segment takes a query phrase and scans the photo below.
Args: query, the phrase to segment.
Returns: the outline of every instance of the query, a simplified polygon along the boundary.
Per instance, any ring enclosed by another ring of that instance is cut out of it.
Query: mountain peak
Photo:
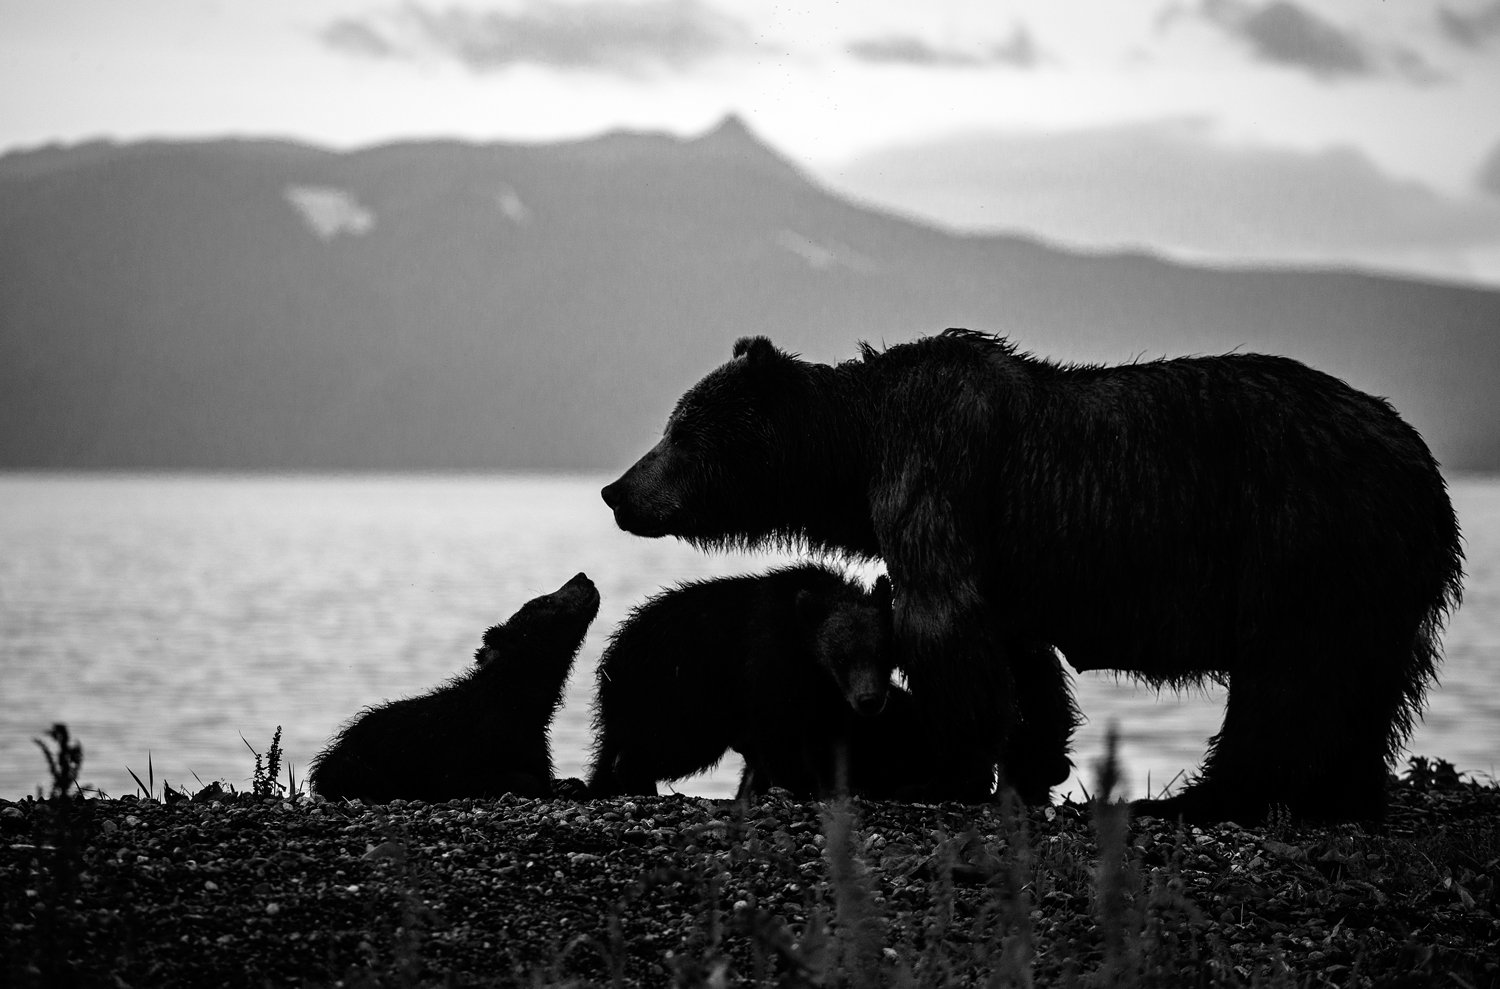
[[[729,112],[715,125],[695,140],[700,144],[715,144],[729,147],[766,148],[765,143],[755,135],[742,116],[734,112]]]
[[[805,180],[800,168],[758,136],[738,113],[730,112],[712,128],[686,143],[695,151],[718,158],[731,159],[750,166],[759,171]]]

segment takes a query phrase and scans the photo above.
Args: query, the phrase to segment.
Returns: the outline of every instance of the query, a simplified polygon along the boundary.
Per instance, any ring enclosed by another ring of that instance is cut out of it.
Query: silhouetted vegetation
[[[248,793],[213,783],[190,796],[89,797],[78,784],[83,750],[59,725],[52,733],[50,793],[0,805],[0,955],[5,985],[349,985],[790,986],[1492,986],[1500,983],[1500,787],[1463,777],[1444,761],[1414,758],[1404,778],[1391,780],[1392,811],[1382,828],[1306,827],[1284,820],[1262,829],[1189,827],[1130,818],[1113,797],[1118,768],[1104,761],[1091,803],[1024,809],[1007,802],[982,806],[793,801],[777,793],[744,803],[672,797],[575,801],[516,798],[374,805],[325,801],[270,782],[269,751]]]

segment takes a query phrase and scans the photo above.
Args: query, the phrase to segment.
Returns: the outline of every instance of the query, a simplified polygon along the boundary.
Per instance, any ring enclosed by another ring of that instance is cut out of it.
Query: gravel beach
[[[1391,784],[1393,808],[1384,828],[1185,828],[1149,819],[1095,823],[1084,806],[1065,805],[1018,814],[1008,807],[854,802],[836,807],[772,795],[747,805],[677,796],[591,801],[502,799],[378,805],[216,794],[164,802],[132,798],[0,801],[0,954],[7,986],[518,985],[906,985],[1025,984],[1497,985],[1500,955],[1500,789],[1426,770]]]

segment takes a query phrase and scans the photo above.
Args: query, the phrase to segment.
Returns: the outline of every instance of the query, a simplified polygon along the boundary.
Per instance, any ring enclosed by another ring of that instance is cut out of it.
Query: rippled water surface
[[[596,493],[605,478],[586,476],[394,476],[0,475],[0,796],[30,793],[46,774],[34,742],[55,721],[65,721],[85,746],[84,779],[115,795],[136,790],[127,768],[178,784],[222,779],[244,787],[254,764],[242,738],[264,751],[276,725],[284,725],[283,748],[299,772],[343,720],[366,704],[423,691],[466,666],[484,629],[582,569],[599,587],[603,603],[570,680],[566,703],[552,731],[558,774],[582,776],[587,755],[593,667],[608,632],[632,605],[672,581],[756,570],[784,557],[699,553],[674,541],[636,539],[617,531]],[[1495,773],[1500,755],[1500,478],[1458,478],[1451,484],[1466,536],[1468,583],[1464,606],[1449,628],[1443,680],[1409,749],[1449,759],[1462,770]],[[1088,718],[1076,761],[1086,769],[1101,751],[1105,725],[1120,723],[1130,791],[1137,795],[1194,768],[1222,713],[1222,691],[1178,696],[1089,673],[1078,678],[1080,702]],[[685,793],[731,795],[739,772],[732,757],[716,771],[680,786]]]

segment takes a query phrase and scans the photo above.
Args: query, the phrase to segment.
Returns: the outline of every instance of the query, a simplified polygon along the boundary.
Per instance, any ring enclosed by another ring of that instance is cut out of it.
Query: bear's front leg
[[[933,739],[943,765],[933,767],[938,786],[948,799],[985,800],[994,794],[995,771],[1017,722],[1016,680],[1007,657],[977,596],[960,590],[944,594],[895,579],[898,592],[894,607],[894,627],[898,659],[918,708],[922,730]]]
[[[1014,695],[1018,721],[1005,743],[1001,760],[1001,783],[1014,789],[1026,804],[1041,805],[1050,803],[1051,788],[1066,781],[1074,766],[1069,756],[1072,737],[1081,719],[1073,695],[1070,679],[1057,654],[1049,644],[1008,638],[1004,643],[1005,661],[1014,679]]]

